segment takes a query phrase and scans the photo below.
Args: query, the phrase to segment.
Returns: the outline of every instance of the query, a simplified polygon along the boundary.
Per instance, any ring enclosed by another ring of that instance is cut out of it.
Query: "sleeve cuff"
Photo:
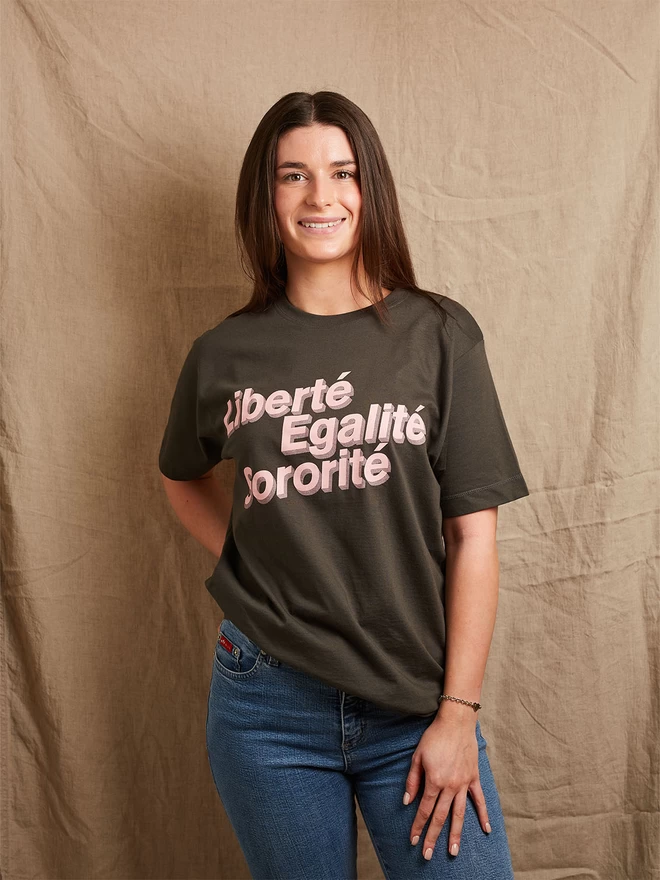
[[[448,517],[460,516],[481,510],[499,506],[529,495],[529,491],[521,472],[512,476],[488,485],[441,498],[440,504],[443,516]]]

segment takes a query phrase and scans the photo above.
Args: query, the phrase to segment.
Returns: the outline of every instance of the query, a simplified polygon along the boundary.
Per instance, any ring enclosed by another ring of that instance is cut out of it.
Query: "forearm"
[[[496,540],[490,537],[467,536],[446,545],[445,615],[446,629],[445,672],[443,693],[470,701],[479,702],[485,670],[495,624],[499,587],[499,563]],[[438,709],[437,717],[475,725],[478,715],[471,706],[443,699]]]
[[[212,474],[196,480],[184,481],[174,481],[162,476],[163,484],[169,501],[181,523],[191,535],[218,559],[221,553],[231,513],[232,500],[219,481]]]

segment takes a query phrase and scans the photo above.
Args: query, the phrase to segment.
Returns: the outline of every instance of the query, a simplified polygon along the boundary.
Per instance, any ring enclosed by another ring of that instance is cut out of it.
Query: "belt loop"
[[[280,661],[262,649],[260,649],[260,653],[264,656],[265,661],[268,665],[275,666],[280,666]]]

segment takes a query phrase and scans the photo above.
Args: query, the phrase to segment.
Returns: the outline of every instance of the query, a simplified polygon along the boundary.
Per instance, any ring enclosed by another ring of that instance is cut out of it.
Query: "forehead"
[[[328,164],[333,161],[344,160],[356,160],[349,141],[343,129],[336,126],[324,126],[315,124],[311,126],[300,127],[287,131],[279,138],[276,158],[278,163],[285,161]]]

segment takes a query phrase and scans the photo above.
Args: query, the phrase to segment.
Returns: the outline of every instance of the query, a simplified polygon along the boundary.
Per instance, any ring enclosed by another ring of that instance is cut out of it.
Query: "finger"
[[[469,786],[469,791],[475,806],[481,826],[486,833],[490,833],[492,829],[489,822],[487,808],[484,794],[479,780],[477,780]]]
[[[425,838],[423,848],[423,852],[424,858],[428,860],[432,857],[436,842],[441,832],[450,810],[452,802],[456,793],[450,789],[445,787],[434,809]]]
[[[450,855],[457,856],[459,851],[464,819],[468,789],[466,787],[457,793],[453,801],[451,809],[452,815],[450,830],[449,835],[448,848]]]
[[[422,769],[421,759],[415,751],[412,757],[410,770],[405,783],[405,791],[403,797],[403,803],[407,805],[415,798],[420,784]]]
[[[417,845],[427,821],[432,814],[440,791],[439,787],[433,785],[427,780],[423,794],[411,828],[410,837],[412,845]]]

